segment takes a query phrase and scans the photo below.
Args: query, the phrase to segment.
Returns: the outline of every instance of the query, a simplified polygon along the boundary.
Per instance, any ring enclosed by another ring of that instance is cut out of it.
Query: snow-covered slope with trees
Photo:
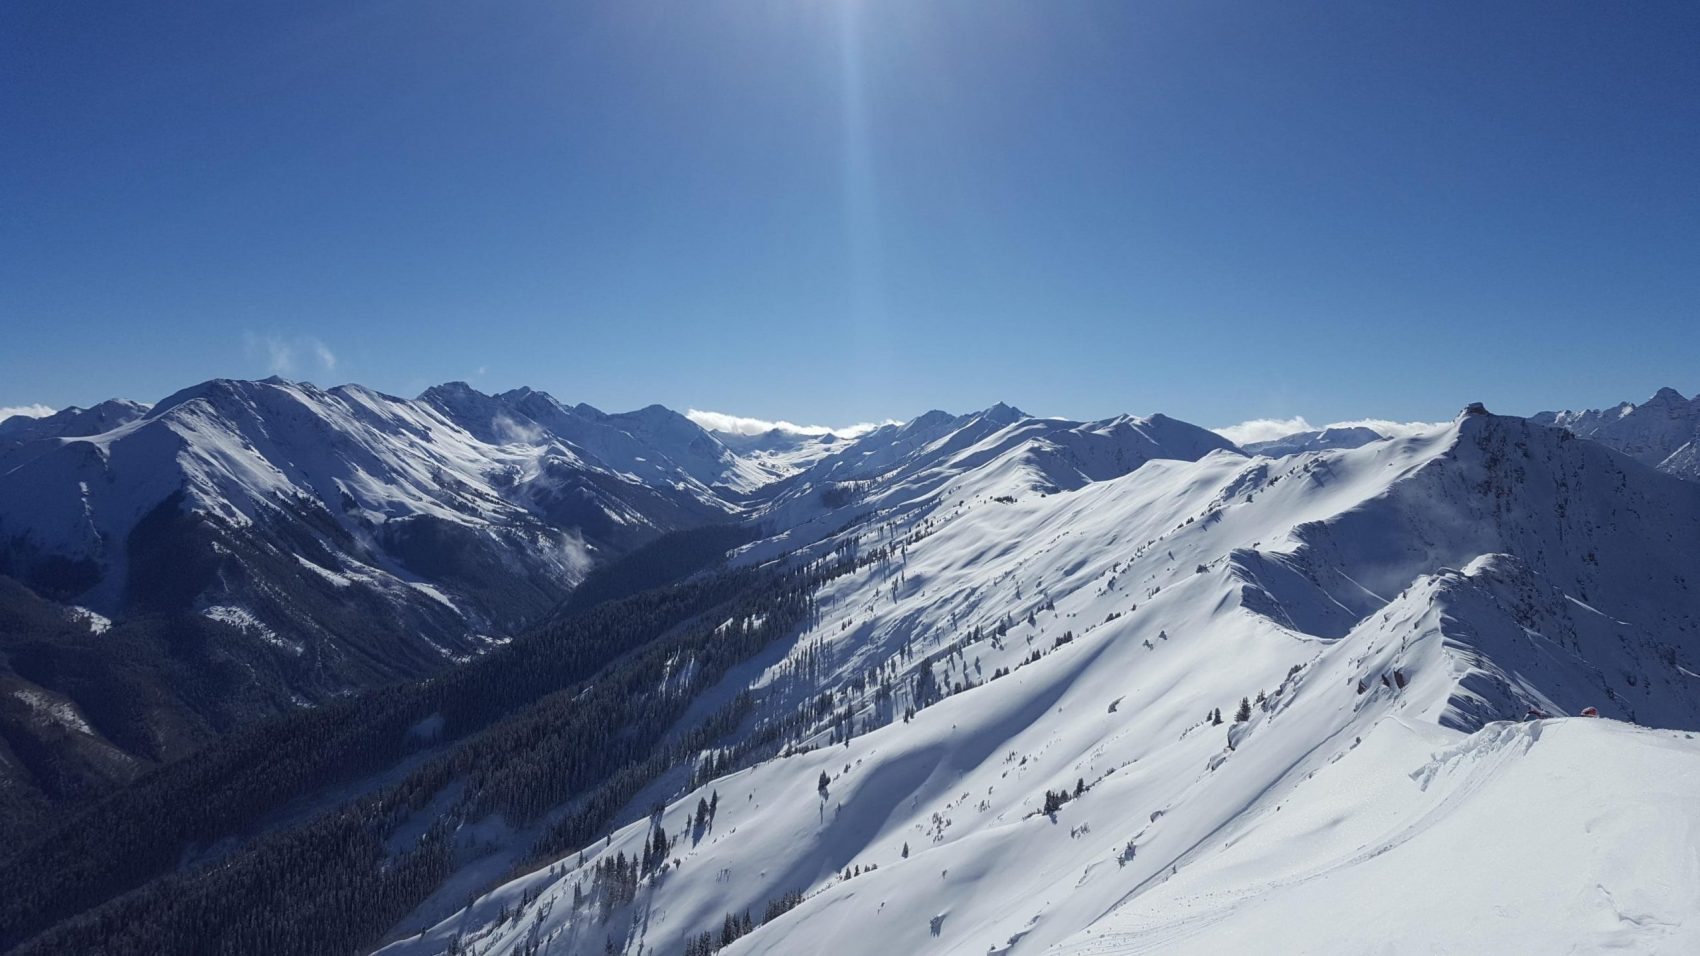
[[[1600,442],[1644,463],[1681,477],[1700,480],[1700,394],[1690,400],[1674,389],[1666,387],[1640,405],[1624,402],[1609,409],[1578,411],[1543,412],[1531,417],[1534,421],[1566,428],[1582,437]]]
[[[1430,433],[1272,459],[1201,444],[1178,423],[1043,424],[1001,408],[963,419],[935,415],[880,434],[856,462],[824,460],[767,506],[782,533],[745,550],[747,562],[789,558],[829,568],[808,624],[720,687],[719,700],[747,690],[755,703],[744,727],[630,803],[627,825],[448,914],[424,909],[397,927],[384,953],[1030,953],[1221,952],[1232,947],[1327,952],[1610,948],[1686,953],[1700,944],[1700,869],[1693,864],[1700,740],[1700,489],[1558,429],[1472,410]],[[1604,720],[1569,717],[1592,706]]]

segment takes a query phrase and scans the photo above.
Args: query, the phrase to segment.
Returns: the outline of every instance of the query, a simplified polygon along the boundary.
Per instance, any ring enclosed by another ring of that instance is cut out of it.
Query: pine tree
[[[818,791],[824,796],[829,788],[830,779],[826,771],[823,770],[820,775],[817,787]]]
[[[906,841],[901,848],[901,858],[908,859],[910,851],[908,843]]]
[[[720,942],[722,947],[728,946],[738,938],[738,926],[734,921],[732,916],[728,912],[723,920],[723,924],[720,938]]]
[[[1251,714],[1251,705],[1249,699],[1242,697],[1242,701],[1236,716],[1236,723],[1242,723],[1250,720]]]

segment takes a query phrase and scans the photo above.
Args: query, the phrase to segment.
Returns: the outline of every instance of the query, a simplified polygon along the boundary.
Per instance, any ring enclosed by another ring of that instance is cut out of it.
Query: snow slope
[[[711,432],[721,443],[739,457],[745,468],[754,471],[752,490],[783,480],[808,469],[823,459],[838,454],[861,436],[847,438],[833,433],[811,434],[775,428],[756,435],[715,431]]]
[[[1700,948],[1700,922],[1694,915],[1700,884],[1693,855],[1700,833],[1700,806],[1692,797],[1700,781],[1700,744],[1690,732],[1648,730],[1610,721],[1563,720],[1498,725],[1449,746],[1417,726],[1392,725],[1317,774],[1302,793],[1247,822],[1208,854],[1053,951],[1070,956],[1240,951],[1533,952],[1684,953]]]
[[[817,465],[834,481],[866,476],[854,506],[829,507],[799,485],[771,505],[801,518],[796,528],[746,554],[855,564],[822,587],[818,620],[738,684],[760,701],[742,739],[783,726],[782,743],[702,755],[743,768],[693,787],[676,777],[633,803],[635,821],[576,854],[512,881],[430,927],[405,922],[384,953],[675,952],[748,910],[756,927],[725,953],[967,953],[1207,951],[1406,952],[1623,948],[1691,952],[1700,926],[1692,793],[1700,750],[1690,734],[1632,727],[1700,728],[1700,490],[1593,444],[1524,420],[1470,413],[1430,433],[1272,460],[1220,447],[1130,463],[1073,426],[1027,425],[1018,413],[994,410],[963,420],[918,420],[863,451],[881,462],[858,474],[842,461]],[[658,824],[670,840],[667,865],[603,915],[605,861],[638,855]],[[706,828],[690,819],[700,799],[718,804]],[[1554,719],[1592,705],[1607,719]]]

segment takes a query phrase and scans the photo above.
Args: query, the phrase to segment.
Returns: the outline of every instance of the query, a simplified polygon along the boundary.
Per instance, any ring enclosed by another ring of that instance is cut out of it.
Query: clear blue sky
[[[354,380],[403,395],[454,378],[494,391],[525,383],[611,409],[660,403],[831,424],[1009,401],[1035,413],[1085,417],[1159,410],[1208,425],[1261,416],[1437,418],[1476,398],[1509,412],[1640,399],[1661,385],[1700,389],[1700,3],[1361,2],[564,2],[429,0],[93,4],[14,0],[0,6],[0,405],[89,403],[114,394],[149,401],[205,377],[284,374],[325,384]]]

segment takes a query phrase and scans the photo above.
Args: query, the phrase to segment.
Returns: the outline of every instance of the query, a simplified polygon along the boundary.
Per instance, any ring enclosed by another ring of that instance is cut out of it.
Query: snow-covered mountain
[[[1639,405],[1626,402],[1604,410],[1541,412],[1531,418],[1535,421],[1569,429],[1578,436],[1600,442],[1644,463],[1680,477],[1700,480],[1700,394],[1690,400],[1674,389],[1665,387]]]
[[[0,419],[0,454],[4,454],[25,443],[40,439],[84,437],[100,434],[126,424],[148,412],[148,406],[125,400],[113,399],[87,409],[73,406],[39,418],[18,415]]]
[[[21,591],[0,592],[1,614],[32,623],[4,632],[0,675],[34,705],[0,713],[0,782],[8,801],[24,793],[37,806],[80,799],[249,720],[391,681],[428,676],[485,652],[551,611],[592,568],[668,532],[739,520],[744,508],[731,492],[760,474],[683,416],[658,407],[615,416],[526,389],[490,397],[459,383],[437,386],[411,402],[352,384],[331,389],[274,379],[202,382],[149,406],[119,401],[0,424],[0,572],[64,607],[52,621]]]
[[[698,755],[694,772],[665,775],[629,803],[624,827],[464,905],[438,896],[396,927],[383,953],[1095,953],[1265,951],[1693,951],[1700,943],[1700,876],[1691,855],[1700,817],[1700,549],[1700,489],[1561,430],[1474,409],[1432,432],[1340,449],[1252,459],[1164,419],[1048,424],[1000,407],[965,419],[935,414],[875,436],[856,458],[825,459],[765,507],[781,533],[742,552],[751,563],[787,556],[823,570],[815,615],[776,647],[717,685],[710,698],[754,701],[741,729]],[[1592,706],[1606,719],[1568,718]]]
[[[1079,422],[1035,418],[1005,404],[965,415],[937,412],[833,442],[709,434],[663,408],[612,416],[524,389],[492,397],[449,384],[409,402],[363,391],[276,383],[213,384],[235,397],[174,397],[92,438],[20,443],[1,460],[43,469],[85,443],[109,470],[145,461],[144,429],[177,436],[175,510],[213,527],[211,542],[226,548],[286,499],[314,517],[237,555],[222,575],[352,538],[364,567],[465,604],[479,592],[428,581],[384,532],[392,523],[450,523],[522,557],[535,536],[566,535],[594,559],[625,548],[609,529],[661,529],[706,515],[740,523],[729,565],[690,576],[668,553],[632,552],[645,592],[567,614],[425,685],[352,699],[323,723],[299,717],[212,750],[204,780],[193,760],[140,780],[19,855],[0,913],[28,954],[76,950],[121,933],[137,953],[209,948],[420,953],[1089,953],[1384,950],[1692,952],[1700,943],[1693,838],[1700,823],[1700,488],[1561,428],[1469,408],[1450,424],[1375,437],[1343,433],[1255,451],[1162,415]],[[0,683],[0,718],[72,735],[83,711],[51,686]],[[95,522],[124,514],[98,473],[71,472]],[[219,808],[217,817],[167,812],[187,797]],[[94,766],[111,755],[85,747],[74,756]],[[311,425],[311,441],[278,439]]]
[[[262,382],[212,381],[174,394],[146,411],[132,405],[34,420],[0,456],[0,533],[7,571],[46,593],[115,617],[139,610],[193,610],[266,635],[291,653],[308,654],[327,629],[310,615],[291,612],[303,588],[343,602],[358,592],[422,640],[421,653],[462,656],[559,600],[603,550],[628,548],[667,530],[721,520],[737,511],[701,480],[718,476],[703,461],[725,450],[687,420],[661,409],[611,417],[584,406],[569,411],[539,392],[485,397],[458,383],[434,388],[410,402],[352,385],[328,390],[275,379]],[[267,561],[288,568],[287,583],[261,570]],[[162,590],[171,591],[179,607],[161,608]],[[107,429],[87,426],[97,412]]]
[[[710,431],[717,439],[757,473],[758,488],[793,476],[827,457],[835,455],[862,436],[847,438],[833,433],[811,434],[777,428],[756,434]]]
[[[1158,414],[1145,418],[1126,415],[1093,423],[1034,417],[1001,403],[979,412],[958,416],[932,410],[904,425],[878,428],[774,488],[758,517],[779,532],[766,546],[764,553],[789,548],[841,528],[845,522],[874,511],[908,512],[940,505],[946,492],[975,499],[1017,494],[1053,494],[1124,475],[1155,459],[1196,459],[1214,451],[1238,452],[1231,443],[1214,432]]]

